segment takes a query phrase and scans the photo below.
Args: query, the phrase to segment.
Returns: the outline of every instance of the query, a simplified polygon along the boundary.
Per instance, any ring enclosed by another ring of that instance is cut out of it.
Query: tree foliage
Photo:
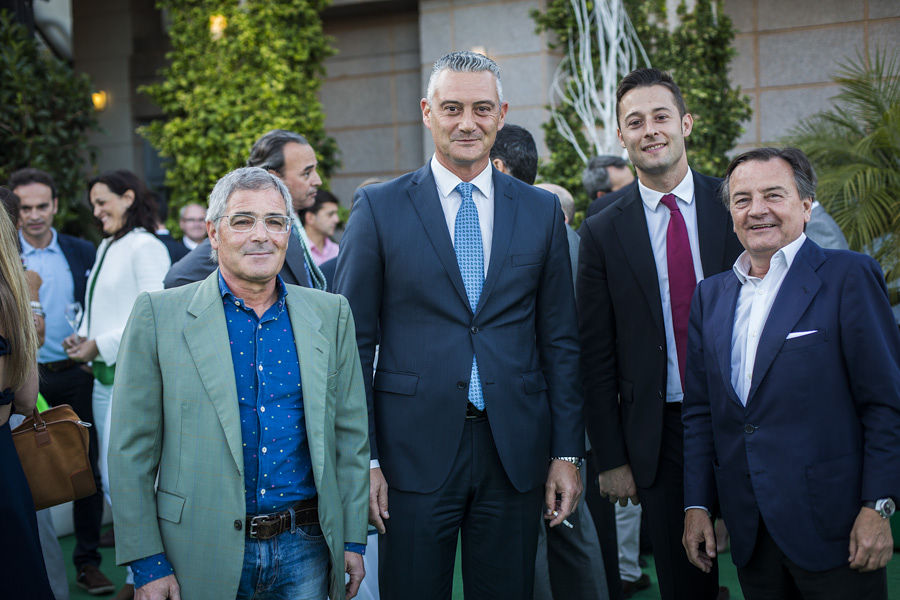
[[[728,64],[736,52],[731,46],[735,31],[730,19],[724,13],[722,0],[697,0],[693,10],[688,10],[684,0],[678,5],[675,26],[670,28],[664,0],[625,0],[626,9],[653,66],[670,72],[682,91],[688,109],[695,118],[694,130],[687,141],[690,164],[699,171],[713,175],[722,173],[728,164],[727,153],[735,144],[742,131],[741,122],[751,116],[750,102],[728,79]],[[556,130],[552,122],[544,123],[545,139],[551,154],[550,159],[540,166],[540,178],[558,183],[573,191],[581,191],[580,175],[584,165],[571,147]],[[552,33],[551,49],[565,45],[575,30],[570,0],[550,0],[545,11],[532,13],[539,30]],[[576,210],[583,211],[589,199],[579,192],[576,196]],[[576,124],[573,113],[566,117],[575,130]]]
[[[323,60],[333,53],[319,15],[329,0],[282,0],[274,3],[261,0],[159,0],[158,5],[170,18],[171,51],[167,53],[168,66],[163,69],[161,82],[143,88],[160,107],[166,117],[140,130],[167,161],[166,186],[171,190],[170,215],[187,202],[203,202],[216,181],[228,171],[244,165],[253,142],[265,132],[278,127],[304,134],[315,148],[324,175],[336,165],[336,143],[324,134],[324,114],[317,95],[324,72]]]
[[[88,132],[98,127],[90,97],[92,84],[86,75],[74,73],[70,67],[39,47],[27,28],[13,20],[8,12],[0,11],[0,104],[0,184],[5,184],[12,172],[23,167],[33,167],[47,171],[53,176],[58,188],[59,202],[58,224],[78,233],[92,218],[85,201],[85,167],[94,162],[95,150],[88,144]]]
[[[880,50],[869,60],[862,56],[842,63],[835,81],[841,86],[834,107],[804,120],[785,141],[801,149],[810,157],[819,177],[817,198],[842,229],[852,249],[872,254],[882,264],[887,281],[892,284],[895,303],[900,299],[896,285],[900,279],[900,54],[895,49],[890,55]]]

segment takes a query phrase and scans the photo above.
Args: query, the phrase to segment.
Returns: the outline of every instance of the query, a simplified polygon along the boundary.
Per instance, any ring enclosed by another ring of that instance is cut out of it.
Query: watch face
[[[884,516],[889,517],[893,515],[896,509],[895,501],[891,498],[888,498],[883,502],[882,509]]]

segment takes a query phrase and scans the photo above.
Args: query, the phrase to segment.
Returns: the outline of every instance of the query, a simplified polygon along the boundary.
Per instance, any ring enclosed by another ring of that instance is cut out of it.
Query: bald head
[[[575,208],[574,204],[574,200],[571,194],[564,188],[558,185],[550,183],[541,183],[534,186],[545,190],[556,195],[559,199],[562,210],[564,214],[566,223],[571,223],[574,217]]]

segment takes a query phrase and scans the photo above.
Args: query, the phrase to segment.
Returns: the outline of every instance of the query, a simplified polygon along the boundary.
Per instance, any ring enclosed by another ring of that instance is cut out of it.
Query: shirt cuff
[[[370,462],[370,469],[380,468],[380,463],[378,459],[371,459]]]
[[[684,513],[691,509],[701,509],[707,512],[711,519],[712,516],[708,508],[704,506],[696,505],[692,505],[694,506],[689,506],[684,509]]]
[[[349,552],[353,552],[361,555],[365,555],[366,544],[356,543],[351,543],[347,542],[349,543],[345,543],[345,551]]]
[[[174,574],[174,569],[166,557],[165,553],[159,553],[157,554],[133,561],[130,564],[134,577],[134,585],[136,589],[141,587],[150,582],[163,577]]]

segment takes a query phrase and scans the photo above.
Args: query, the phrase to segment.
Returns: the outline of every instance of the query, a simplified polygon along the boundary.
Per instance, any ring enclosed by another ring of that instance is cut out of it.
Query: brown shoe
[[[76,579],[77,585],[91,595],[102,595],[109,594],[115,591],[114,584],[99,570],[97,566],[90,564],[85,564],[79,570]]]
[[[112,600],[133,600],[135,592],[133,584],[125,584],[118,592]]]
[[[99,539],[99,547],[106,548],[111,548],[115,547],[115,543],[114,528],[110,527],[106,532],[102,533]]]
[[[631,597],[638,591],[649,588],[651,583],[649,577],[646,573],[642,573],[638,580],[631,582],[623,580],[622,581],[623,594],[626,599]]]

